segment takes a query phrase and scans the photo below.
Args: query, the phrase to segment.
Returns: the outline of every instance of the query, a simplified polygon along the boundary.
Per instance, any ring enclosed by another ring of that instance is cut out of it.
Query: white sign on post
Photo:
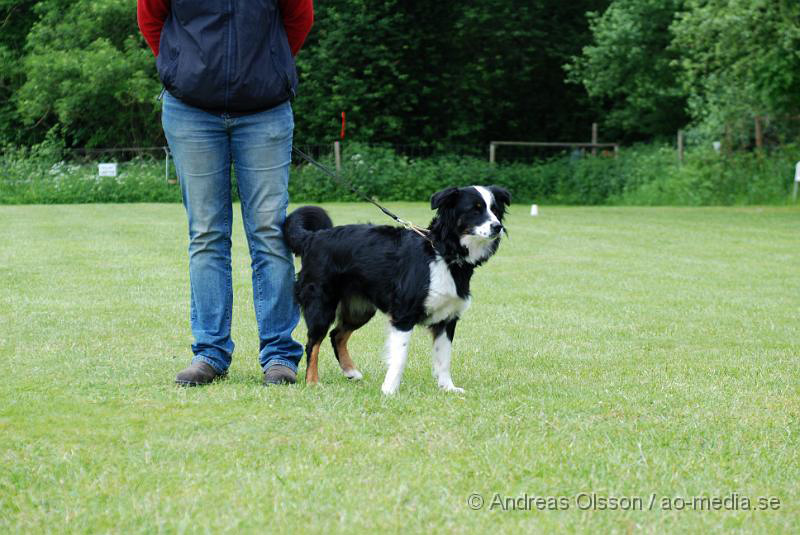
[[[796,167],[795,182],[800,182],[800,162],[798,162]]]
[[[98,175],[102,177],[102,176],[115,177],[117,176],[117,163],[99,163],[98,166]]]

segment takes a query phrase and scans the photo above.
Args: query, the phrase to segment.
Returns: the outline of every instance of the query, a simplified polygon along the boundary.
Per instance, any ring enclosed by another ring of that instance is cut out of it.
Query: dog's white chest
[[[424,324],[431,325],[458,317],[470,306],[469,296],[465,299],[458,296],[455,282],[445,262],[439,258],[429,263],[430,275],[430,284],[428,294],[424,302],[426,316]]]

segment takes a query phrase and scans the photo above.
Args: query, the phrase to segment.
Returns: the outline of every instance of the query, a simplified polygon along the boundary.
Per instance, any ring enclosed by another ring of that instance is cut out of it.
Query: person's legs
[[[233,119],[231,135],[231,148],[241,203],[241,209],[251,257],[252,278],[255,312],[260,336],[259,361],[264,370],[276,364],[287,366],[295,373],[303,352],[302,345],[291,337],[299,321],[299,310],[293,296],[294,266],[291,254],[284,240],[282,228],[288,204],[288,183],[292,138],[294,124],[291,107],[288,102],[270,110]]]
[[[230,365],[234,344],[230,337],[232,310],[231,237],[232,210],[230,184],[230,146],[227,125],[232,121],[187,105],[165,92],[162,111],[162,125],[177,168],[184,205],[188,216],[191,299],[191,327],[195,342],[192,346],[194,357],[192,363],[203,362],[208,364],[219,374],[225,373]]]

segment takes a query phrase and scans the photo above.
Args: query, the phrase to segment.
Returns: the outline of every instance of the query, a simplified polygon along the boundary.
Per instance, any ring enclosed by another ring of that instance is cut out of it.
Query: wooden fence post
[[[490,143],[489,150],[489,160],[490,164],[494,164],[496,160],[496,147],[495,143]]]
[[[171,154],[168,146],[164,146],[163,149],[165,153],[165,179],[167,183],[173,185],[178,183],[177,170],[176,166],[176,178],[174,179],[170,178],[169,174],[170,164],[170,156]]]
[[[339,141],[334,141],[334,146],[335,166],[337,173],[341,171],[341,150]]]
[[[169,165],[170,155],[169,151],[167,147],[164,147],[165,157],[165,181],[169,183]]]
[[[592,144],[596,145],[597,144],[599,139],[598,132],[598,123],[593,123],[592,126]],[[596,157],[597,151],[596,147],[592,147],[592,155]]]
[[[679,165],[682,165],[684,160],[684,134],[683,130],[679,130],[677,136],[678,160]]]

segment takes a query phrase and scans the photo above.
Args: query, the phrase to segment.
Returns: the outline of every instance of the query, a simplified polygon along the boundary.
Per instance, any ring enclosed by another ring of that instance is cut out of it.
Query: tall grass
[[[767,152],[716,153],[712,148],[695,148],[688,151],[684,164],[679,166],[674,148],[661,145],[642,145],[621,150],[617,159],[609,155],[578,157],[563,155],[530,163],[511,163],[492,165],[481,159],[465,156],[442,156],[416,159],[397,154],[390,149],[349,143],[344,150],[342,175],[365,194],[387,201],[426,201],[433,192],[448,186],[464,186],[477,183],[495,183],[511,189],[515,202],[572,205],[723,205],[784,204],[788,201],[795,160],[800,159],[800,147],[792,145]],[[32,148],[7,148],[0,158],[0,204],[92,203],[97,202],[180,202],[179,188],[165,179],[163,160],[136,160],[122,163],[118,177],[98,177],[96,164],[66,164],[56,143],[47,142]],[[290,195],[294,202],[353,201],[357,197],[312,166],[300,165],[293,167],[290,183]],[[333,167],[329,157],[322,161]]]

